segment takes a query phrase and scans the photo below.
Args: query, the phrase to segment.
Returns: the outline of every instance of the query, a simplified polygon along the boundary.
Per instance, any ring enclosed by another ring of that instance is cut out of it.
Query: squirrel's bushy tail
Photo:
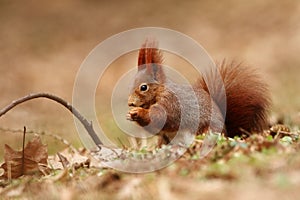
[[[212,73],[207,76],[207,80],[213,83],[209,90],[203,78],[199,79],[199,86],[209,93],[220,109],[224,103],[224,99],[219,95],[219,91],[224,87],[226,95],[226,114],[225,118],[226,132],[227,136],[232,137],[236,135],[240,135],[246,132],[260,132],[267,127],[267,114],[270,104],[269,92],[265,83],[261,79],[255,71],[240,63],[232,62],[228,63],[224,59],[218,66],[219,72],[222,78],[223,82],[222,84],[215,81],[216,74]]]

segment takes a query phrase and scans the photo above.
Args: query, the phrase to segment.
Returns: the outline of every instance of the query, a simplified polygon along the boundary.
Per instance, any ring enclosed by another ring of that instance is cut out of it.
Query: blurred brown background
[[[165,27],[179,31],[190,36],[200,43],[216,61],[224,58],[238,60],[261,69],[261,71],[271,88],[273,102],[272,115],[281,116],[288,122],[300,123],[300,99],[299,88],[300,84],[300,2],[292,0],[276,2],[269,0],[240,1],[236,0],[216,1],[183,1],[177,0],[155,1],[99,1],[93,0],[71,1],[30,1],[22,2],[18,1],[0,0],[0,75],[0,107],[3,107],[14,99],[30,93],[43,91],[55,94],[71,102],[73,85],[77,71],[85,57],[99,43],[114,34],[133,28],[149,26]],[[80,144],[71,115],[60,106],[46,100],[34,100],[16,108],[0,119],[0,128],[21,129],[25,126],[30,130],[43,131],[58,134],[77,146]],[[1,131],[0,153],[5,142],[19,147],[21,143],[21,134]],[[45,138],[50,148],[55,148],[56,141],[50,142]]]

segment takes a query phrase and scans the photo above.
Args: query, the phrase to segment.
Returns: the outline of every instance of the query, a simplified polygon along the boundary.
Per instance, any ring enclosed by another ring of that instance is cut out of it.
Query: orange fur
[[[227,135],[230,136],[240,135],[246,131],[250,133],[253,132],[260,132],[267,127],[267,112],[270,105],[270,100],[267,86],[254,69],[240,63],[232,62],[228,63],[224,60],[218,65],[219,72],[222,78],[225,89],[226,97],[226,111],[225,122]],[[220,107],[223,101],[218,95],[221,85],[219,84],[210,84],[214,87],[209,90],[203,78],[200,78],[196,87],[202,88],[211,95],[216,104]],[[208,77],[209,81],[214,81],[214,75],[211,73]]]
[[[159,129],[163,139],[169,137],[168,141],[174,137],[174,132],[180,127],[182,122],[184,127],[188,129],[197,121],[197,130],[190,130],[198,134],[206,130],[210,124],[212,130],[222,130],[223,126],[223,120],[225,117],[226,135],[232,137],[244,133],[259,132],[267,127],[267,113],[270,103],[268,90],[266,85],[260,78],[255,71],[241,64],[222,62],[218,67],[222,80],[218,81],[216,77],[219,74],[212,70],[206,77],[210,86],[209,90],[203,77],[200,77],[194,86],[192,91],[186,86],[177,84],[170,81],[166,82],[166,77],[163,70],[162,61],[162,54],[158,47],[157,42],[147,40],[142,46],[139,52],[138,63],[138,72],[134,81],[133,91],[128,100],[128,105],[134,107],[128,112],[127,119],[136,122],[150,132],[155,133]],[[226,113],[221,109],[225,101],[220,93],[224,83],[226,98]],[[197,101],[193,101],[193,90],[197,97]],[[140,90],[143,84],[147,86],[147,90]],[[216,112],[215,119],[211,119],[211,114]],[[183,97],[179,105],[178,97]],[[188,112],[183,114],[181,108]],[[198,116],[200,120],[195,120]],[[165,124],[161,124],[165,120]]]

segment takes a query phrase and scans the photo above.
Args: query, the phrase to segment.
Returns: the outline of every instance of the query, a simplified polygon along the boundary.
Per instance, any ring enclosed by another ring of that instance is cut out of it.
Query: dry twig
[[[46,98],[54,101],[62,105],[70,111],[82,124],[92,139],[95,144],[100,148],[100,145],[102,145],[102,143],[98,137],[94,129],[93,130],[92,122],[90,122],[84,117],[80,114],[78,110],[77,110],[70,104],[61,98],[51,94],[45,93],[33,93],[35,94],[30,94],[28,95],[13,101],[8,105],[2,109],[0,111],[0,117],[7,113],[10,110],[16,106],[27,101],[38,98]]]

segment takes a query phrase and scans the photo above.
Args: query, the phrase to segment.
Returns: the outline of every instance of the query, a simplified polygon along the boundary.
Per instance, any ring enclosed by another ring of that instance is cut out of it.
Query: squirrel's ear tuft
[[[165,75],[163,71],[162,66],[163,59],[161,51],[158,48],[158,42],[155,40],[151,40],[151,42],[148,38],[144,43],[139,51],[138,62],[138,71],[142,70],[146,68],[147,72],[155,77],[154,78],[154,79],[160,82],[164,82],[165,80]]]

